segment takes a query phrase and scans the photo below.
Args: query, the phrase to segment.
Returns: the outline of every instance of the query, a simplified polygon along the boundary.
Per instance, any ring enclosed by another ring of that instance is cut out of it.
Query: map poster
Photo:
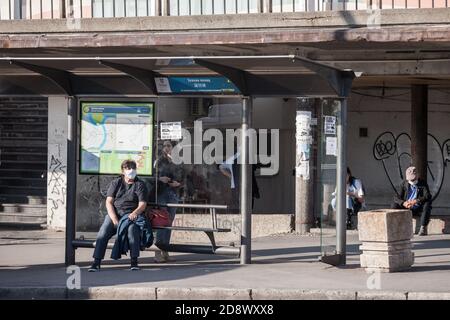
[[[85,102],[81,103],[81,139],[80,162],[80,174],[120,174],[122,161],[129,159],[136,161],[138,175],[152,175],[153,153],[153,124],[154,102],[148,102],[136,103]]]

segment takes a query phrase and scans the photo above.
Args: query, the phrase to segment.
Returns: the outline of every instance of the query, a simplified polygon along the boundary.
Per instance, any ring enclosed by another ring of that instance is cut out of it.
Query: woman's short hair
[[[137,165],[135,161],[134,160],[126,159],[128,160],[124,160],[121,164],[121,170],[128,169],[136,169],[137,167]]]

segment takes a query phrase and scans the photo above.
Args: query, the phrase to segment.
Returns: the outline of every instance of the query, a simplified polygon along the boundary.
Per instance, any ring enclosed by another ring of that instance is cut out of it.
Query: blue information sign
[[[239,94],[240,92],[238,89],[231,81],[224,77],[178,77],[156,78],[156,85],[159,93],[228,93],[232,93]]]

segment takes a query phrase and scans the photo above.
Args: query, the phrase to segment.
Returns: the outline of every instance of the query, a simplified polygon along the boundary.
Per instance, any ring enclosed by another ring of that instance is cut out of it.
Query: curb
[[[71,290],[63,287],[5,287],[0,289],[0,300],[85,300],[89,299],[96,300],[210,300],[450,300],[450,292],[413,292],[389,291],[316,290],[292,289],[277,289],[273,288],[261,289],[235,289],[214,287],[208,288],[203,287],[189,288],[174,288],[130,287],[91,287]]]

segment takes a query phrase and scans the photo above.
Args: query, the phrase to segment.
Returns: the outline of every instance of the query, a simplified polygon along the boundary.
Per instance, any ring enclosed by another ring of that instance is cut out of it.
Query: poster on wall
[[[154,102],[129,103],[125,102],[81,102],[81,133],[80,156],[80,174],[120,174],[121,170],[120,166],[123,160],[131,159],[137,162],[137,170],[139,175],[152,175],[153,149]]]

